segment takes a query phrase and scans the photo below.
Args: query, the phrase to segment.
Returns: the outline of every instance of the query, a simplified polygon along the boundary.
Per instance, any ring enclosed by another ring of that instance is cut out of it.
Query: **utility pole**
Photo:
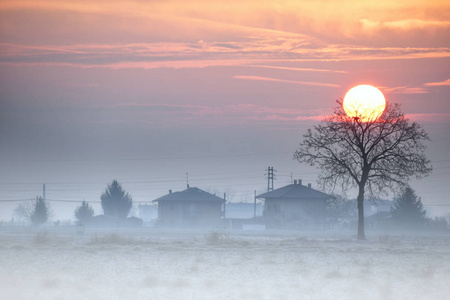
[[[223,207],[223,217],[225,220],[226,216],[226,193],[224,193],[223,200],[224,198]]]
[[[187,187],[189,190],[189,175],[187,171],[186,176]]]
[[[256,218],[256,189],[254,192],[254,218]]]
[[[273,167],[268,167],[267,178],[268,178],[268,182],[267,191],[269,192],[274,190],[273,179],[274,181],[274,171]]]
[[[44,183],[43,185],[43,199],[45,202],[46,198],[46,189],[45,191],[46,188]]]

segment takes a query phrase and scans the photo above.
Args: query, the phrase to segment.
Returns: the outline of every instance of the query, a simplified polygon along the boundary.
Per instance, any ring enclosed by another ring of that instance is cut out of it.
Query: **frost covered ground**
[[[0,299],[341,299],[450,299],[450,235],[425,235],[381,234],[369,233],[367,241],[358,241],[349,233],[334,234],[330,233],[241,232],[228,232],[224,234],[207,232],[168,232],[145,229],[137,233],[123,232],[114,233],[102,232],[87,232],[82,236],[77,235],[74,228],[63,231],[36,232],[30,231],[0,231]]]

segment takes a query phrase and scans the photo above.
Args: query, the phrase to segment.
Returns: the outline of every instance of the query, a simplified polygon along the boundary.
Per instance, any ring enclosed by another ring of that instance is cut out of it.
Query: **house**
[[[321,192],[311,188],[311,183],[306,186],[302,185],[302,181],[295,180],[294,183],[257,196],[256,198],[264,199],[264,214],[265,224],[267,229],[319,229],[325,227],[326,217],[326,203],[332,196]]]
[[[186,228],[215,228],[221,225],[225,200],[200,189],[195,187],[190,188],[189,185],[186,190],[179,192],[168,191],[170,193],[151,202],[158,204],[158,215],[157,226],[165,227]]]

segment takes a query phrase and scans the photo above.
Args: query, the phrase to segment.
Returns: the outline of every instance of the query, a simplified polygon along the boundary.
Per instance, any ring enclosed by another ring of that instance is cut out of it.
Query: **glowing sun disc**
[[[350,89],[346,94],[343,101],[343,106],[345,111],[348,116],[354,118],[358,118],[362,122],[372,122],[381,116],[386,106],[386,101],[381,91],[378,89],[370,85],[359,85]]]

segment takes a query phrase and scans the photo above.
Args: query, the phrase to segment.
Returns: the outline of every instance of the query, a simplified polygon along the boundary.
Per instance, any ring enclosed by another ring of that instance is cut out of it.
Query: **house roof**
[[[200,189],[195,187],[191,187],[183,191],[170,193],[154,200],[151,202],[166,202],[164,201],[179,202],[181,201],[186,202],[224,202],[225,200]]]
[[[263,198],[268,199],[273,198],[277,198],[306,199],[327,199],[332,197],[332,196],[321,192],[314,189],[308,186],[305,186],[301,184],[291,184],[272,191],[258,195],[256,198]]]

